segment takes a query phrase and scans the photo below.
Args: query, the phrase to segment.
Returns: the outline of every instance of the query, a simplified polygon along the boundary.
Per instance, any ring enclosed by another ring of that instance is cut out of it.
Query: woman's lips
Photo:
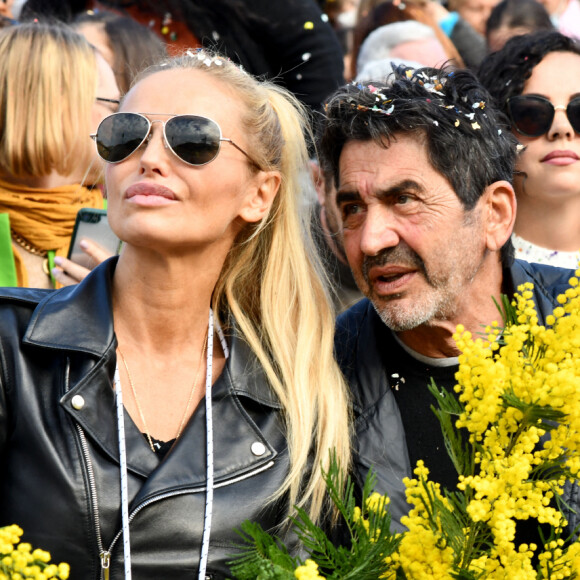
[[[543,163],[559,166],[563,166],[573,164],[579,160],[579,156],[575,152],[568,150],[558,150],[550,153],[540,160]]]
[[[177,197],[174,192],[170,189],[160,185],[152,183],[138,183],[129,187],[126,191],[125,198],[129,201],[138,205],[147,206],[152,206],[165,205],[177,201]]]

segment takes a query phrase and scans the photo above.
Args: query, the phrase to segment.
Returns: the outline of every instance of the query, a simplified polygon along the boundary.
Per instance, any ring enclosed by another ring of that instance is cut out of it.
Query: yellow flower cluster
[[[325,580],[325,578],[318,574],[318,566],[312,559],[307,559],[303,565],[298,567],[294,572],[295,577],[299,580]]]
[[[387,559],[393,570],[401,569],[407,578],[420,579],[436,578],[440,580],[453,580],[454,550],[447,545],[442,530],[442,523],[437,513],[433,509],[433,498],[449,509],[450,507],[446,499],[442,496],[439,484],[434,483],[427,480],[429,471],[420,460],[414,472],[418,479],[404,479],[407,500],[413,507],[408,515],[402,518],[401,522],[409,529],[402,537],[398,550]],[[383,578],[396,577],[387,573]]]
[[[578,279],[574,276],[566,293],[557,298],[560,305],[546,321],[548,326],[540,326],[534,306],[532,284],[521,285],[514,299],[517,323],[508,326],[502,335],[497,323],[487,329],[487,340],[475,339],[459,326],[455,338],[460,351],[457,392],[466,409],[456,426],[468,428],[471,442],[480,446],[475,458],[479,468],[478,474],[460,478],[458,489],[471,493],[467,511],[473,522],[485,522],[493,535],[493,548],[488,556],[472,563],[475,569],[485,570],[485,578],[505,578],[509,577],[537,578],[530,561],[536,546],[521,546],[517,550],[514,544],[516,521],[534,518],[558,531],[566,524],[553,500],[555,492],[561,495],[565,478],[549,481],[533,476],[539,467],[559,462],[561,467],[568,468],[570,479],[578,477],[580,468],[580,294],[578,290]],[[576,571],[577,549],[553,553],[555,548],[546,546],[539,558],[544,565],[557,563],[560,575],[545,575],[551,578],[569,578]],[[542,438],[549,428],[550,436]]]
[[[441,511],[458,509],[442,496],[438,485],[428,481],[428,471],[420,461],[415,471],[416,479],[405,480],[407,500],[414,507],[402,521],[409,529],[403,536],[396,552],[387,557],[388,571],[381,577],[393,579],[398,568],[406,577],[419,580],[431,578],[453,579],[461,568],[477,577],[492,580],[535,580],[539,578],[562,579],[580,577],[580,542],[565,546],[562,539],[551,540],[539,551],[536,544],[516,545],[516,521],[534,518],[540,523],[547,523],[558,534],[566,523],[554,500],[554,494],[561,494],[566,478],[575,480],[580,470],[580,293],[576,276],[570,280],[571,287],[558,300],[560,305],[546,321],[548,326],[540,326],[533,302],[533,286],[523,284],[514,298],[515,320],[502,331],[497,323],[486,329],[488,339],[476,338],[459,326],[455,338],[461,352],[456,391],[465,408],[456,425],[467,429],[475,452],[476,472],[459,478],[458,489],[465,494],[469,525],[463,532],[463,546],[450,546],[441,519]],[[537,471],[547,466],[569,469],[567,476],[543,479]],[[480,549],[472,550],[479,536]],[[535,570],[533,560],[535,553],[539,564]]]
[[[67,563],[50,564],[51,557],[49,553],[40,549],[33,549],[29,543],[19,543],[24,530],[15,525],[0,528],[0,580],[47,580],[51,578],[65,580],[69,578],[70,568]]]

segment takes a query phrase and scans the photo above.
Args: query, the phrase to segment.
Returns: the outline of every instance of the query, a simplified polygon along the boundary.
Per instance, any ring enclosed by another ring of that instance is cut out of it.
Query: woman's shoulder
[[[0,287],[0,311],[5,312],[10,310],[19,309],[24,311],[29,310],[31,314],[40,303],[56,291],[52,289],[8,287]],[[4,315],[0,313],[0,321],[3,319]]]
[[[12,333],[17,332],[19,336],[24,333],[35,310],[41,302],[54,292],[54,290],[34,288],[0,287],[0,337],[6,337]]]

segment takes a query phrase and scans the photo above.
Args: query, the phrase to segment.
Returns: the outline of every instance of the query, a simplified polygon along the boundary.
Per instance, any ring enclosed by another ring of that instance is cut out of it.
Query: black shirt
[[[455,376],[459,365],[443,366],[433,366],[413,357],[402,347],[388,328],[384,325],[380,332],[381,346],[380,350],[387,376],[401,415],[412,469],[421,458],[430,472],[429,479],[450,490],[455,490],[458,479],[458,475],[446,450],[439,421],[431,407],[436,405],[435,399],[428,388],[432,377],[438,387],[451,391],[456,383]]]

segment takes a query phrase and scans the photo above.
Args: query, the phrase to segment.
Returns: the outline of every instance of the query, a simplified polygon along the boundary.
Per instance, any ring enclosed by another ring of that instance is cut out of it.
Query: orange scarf
[[[54,250],[58,256],[66,257],[78,210],[83,207],[103,208],[103,198],[99,189],[90,190],[79,185],[70,185],[48,189],[31,188],[0,181],[0,212],[9,214],[11,229],[39,250],[45,251]],[[28,274],[18,252],[13,250],[19,287],[28,287]]]

